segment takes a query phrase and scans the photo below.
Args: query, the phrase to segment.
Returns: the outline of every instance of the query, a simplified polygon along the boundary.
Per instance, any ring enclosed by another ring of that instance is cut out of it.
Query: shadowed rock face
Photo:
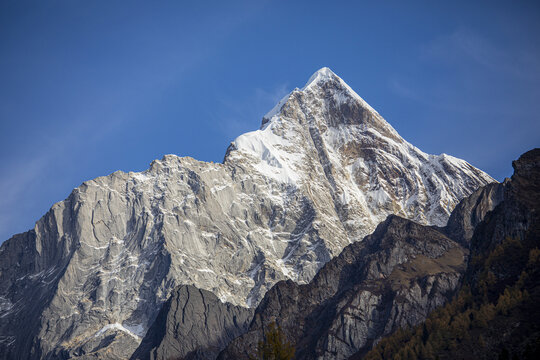
[[[173,292],[170,299],[165,303],[141,344],[131,358],[133,360],[143,360],[150,359],[154,360],[183,359],[203,360],[216,358],[217,354],[233,339],[246,331],[253,315],[253,310],[244,308],[227,303],[223,303],[213,294],[207,291],[198,289],[192,286],[182,286]]]
[[[268,289],[281,280],[289,279],[307,284],[323,265],[349,244],[362,239],[391,213],[428,225],[444,225],[452,209],[464,197],[494,179],[463,161],[444,154],[438,156],[426,154],[405,141],[386,121],[337,76],[325,68],[317,72],[303,89],[295,89],[265,117],[261,129],[238,137],[228,150],[223,165],[169,155],[153,162],[148,170],[140,173],[118,172],[83,183],[65,200],[54,205],[30,232],[14,236],[0,247],[0,358],[37,359],[94,354],[124,359],[133,353],[164,303],[178,286],[188,284],[213,292],[221,301],[254,308]]]
[[[513,163],[514,173],[511,179],[507,179],[502,187],[502,201],[478,223],[470,240],[470,259],[462,283],[465,291],[441,314],[434,314],[429,320],[421,339],[408,335],[395,336],[368,356],[372,360],[384,353],[384,358],[394,358],[402,349],[420,346],[427,349],[439,359],[540,359],[540,262],[537,255],[540,244],[540,149],[534,149],[524,154]],[[450,331],[441,343],[436,335],[447,331],[447,323],[441,318],[447,316],[454,319],[466,316],[470,319],[481,319],[480,323],[473,321],[467,326],[470,330],[465,337],[460,331]],[[491,304],[497,311],[487,314],[479,314],[478,309],[489,309]],[[473,199],[473,203],[485,203],[485,199]],[[357,359],[366,354],[359,353]]]
[[[536,148],[524,154],[517,160],[512,163],[514,173],[509,181],[505,184],[502,203],[475,229],[470,245],[472,253],[482,254],[500,244],[508,238],[523,241],[527,235],[536,239],[540,231],[540,215],[539,211],[540,197],[540,149]],[[504,276],[505,271],[501,271]]]
[[[502,184],[498,183],[492,183],[480,188],[472,194],[461,201],[456,207],[452,213],[445,229],[447,234],[453,239],[459,242],[464,246],[468,248],[476,226],[483,220],[487,212],[491,211],[504,199],[505,187],[509,184],[506,182]]]
[[[289,281],[279,283],[267,293],[257,309],[249,329],[245,334],[236,339],[219,355],[219,359],[248,359],[259,342],[264,339],[264,330],[270,322],[276,321],[283,330],[287,340],[296,345],[296,359],[361,359],[379,339],[401,327],[409,327],[421,323],[432,310],[441,305],[459,289],[462,277],[474,291],[483,264],[473,262],[467,266],[468,246],[474,256],[486,255],[507,238],[516,239],[529,248],[537,247],[540,228],[538,205],[540,201],[540,148],[526,153],[513,163],[515,174],[503,184],[490,184],[478,190],[459,204],[452,214],[446,228],[427,227],[392,215],[364,240],[346,247],[340,255],[326,264],[308,285],[299,285]],[[538,324],[525,318],[516,318],[512,326],[515,330],[501,329],[501,339],[492,339],[494,344],[502,343],[518,352],[524,350],[512,342],[516,334],[535,332]],[[526,253],[517,263],[510,260],[493,270],[504,289],[504,283],[518,279],[528,258]],[[469,343],[470,349],[461,352],[460,358],[468,358],[475,350],[480,357],[483,350]],[[495,357],[501,346],[495,345],[493,351],[487,358]],[[537,297],[537,283],[529,290]],[[497,294],[490,300],[497,301]],[[458,242],[451,240],[447,236],[455,238]],[[485,337],[494,335],[486,333]]]
[[[476,228],[471,240],[471,257],[477,260],[470,262],[463,282],[470,287],[473,293],[482,294],[483,287],[481,274],[487,269],[492,276],[485,295],[490,302],[496,304],[499,297],[507,287],[512,286],[522,277],[523,273],[528,273],[521,289],[527,292],[528,299],[518,304],[508,314],[496,316],[485,329],[478,330],[486,344],[485,348],[478,346],[477,336],[462,343],[456,351],[443,351],[439,354],[441,359],[469,358],[482,359],[504,358],[502,354],[507,350],[508,358],[517,359],[538,359],[540,354],[540,263],[531,262],[531,250],[540,248],[540,149],[536,148],[524,154],[517,160],[513,162],[514,174],[505,186],[503,200]],[[506,248],[498,260],[493,254],[496,249]]]
[[[339,256],[327,263],[308,285],[298,285],[290,281],[280,282],[266,294],[256,311],[248,332],[236,339],[220,354],[219,359],[248,359],[263,337],[263,331],[270,322],[275,321],[281,326],[287,339],[296,346],[296,359],[345,359],[363,349],[369,350],[374,342],[400,327],[415,325],[424,320],[429,312],[446,302],[456,289],[466,264],[467,250],[434,228],[423,226],[396,216],[390,216],[386,221],[379,225],[374,233],[363,240],[347,246]]]

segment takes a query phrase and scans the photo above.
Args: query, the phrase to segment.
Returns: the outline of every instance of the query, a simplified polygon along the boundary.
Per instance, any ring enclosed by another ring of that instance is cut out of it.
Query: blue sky
[[[500,180],[512,174],[511,161],[525,151],[540,144],[540,8],[537,1],[192,1],[46,1],[2,0],[0,10],[0,241],[30,228],[54,203],[67,197],[72,189],[86,180],[117,171],[143,171],[153,159],[171,153],[207,161],[221,161],[228,143],[242,133],[259,128],[261,118],[286,93],[304,84],[312,73],[325,65],[331,68],[389,121],[404,138],[428,153],[447,153],[464,159]]]

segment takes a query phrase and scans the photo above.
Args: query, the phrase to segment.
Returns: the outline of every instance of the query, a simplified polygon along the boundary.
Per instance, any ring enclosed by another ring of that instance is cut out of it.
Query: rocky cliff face
[[[508,181],[502,184],[498,183],[492,183],[480,188],[472,194],[461,201],[456,207],[452,213],[445,228],[447,234],[453,239],[459,242],[464,246],[468,248],[476,226],[482,221],[488,212],[493,210],[496,206],[504,200],[505,189],[508,185]]]
[[[470,241],[470,258],[459,295],[441,310],[432,314],[421,327],[392,336],[382,341],[365,358],[374,359],[399,357],[453,359],[538,359],[540,355],[540,253],[540,149],[534,149],[524,154],[514,162],[514,175],[501,186],[502,201],[479,222]],[[484,193],[485,200],[470,198],[480,205],[490,198],[491,189],[488,185]],[[355,358],[364,358],[364,354],[359,352]]]
[[[508,236],[518,239],[524,239],[529,232],[533,235],[538,234],[539,218],[538,208],[540,203],[540,149],[537,148],[524,154],[517,160],[512,163],[514,170],[511,180],[505,188],[503,199],[504,203],[500,208],[491,215],[492,221],[483,225],[483,228],[479,229],[478,239],[473,239],[471,246],[474,251],[478,251],[482,246],[489,247],[493,247],[500,243]]]
[[[133,360],[156,360],[179,359],[202,360],[215,359],[220,351],[224,349],[229,342],[246,331],[253,316],[253,310],[221,302],[213,293],[190,286],[181,286],[173,292],[170,298],[164,305],[140,345],[131,358]]]
[[[369,350],[375,341],[401,327],[410,327],[424,320],[431,311],[444,303],[453,295],[466,266],[467,250],[434,228],[423,226],[396,216],[390,216],[386,221],[380,224],[372,235],[345,248],[339,256],[327,263],[308,285],[299,285],[290,281],[280,282],[267,293],[257,309],[248,332],[235,340],[221,353],[219,359],[247,359],[253,355],[259,341],[264,340],[264,332],[269,323],[276,321],[289,341],[296,347],[296,359],[345,359],[363,349]]]
[[[489,184],[462,201],[453,212],[446,228],[423,226],[408,220],[392,216],[378,226],[375,232],[363,240],[346,247],[340,255],[327,263],[308,285],[299,285],[289,281],[279,283],[267,293],[256,310],[253,321],[245,334],[236,339],[220,354],[219,359],[250,359],[271,322],[276,322],[283,331],[286,340],[296,347],[296,359],[360,359],[382,338],[400,328],[411,328],[424,321],[430,312],[443,304],[460,289],[463,275],[470,301],[476,301],[475,310],[488,303],[501,305],[501,297],[512,286],[528,292],[521,304],[513,305],[512,314],[497,315],[490,320],[489,328],[474,328],[475,337],[459,337],[460,346],[451,348],[446,341],[438,342],[435,354],[443,358],[476,358],[494,358],[505,348],[516,354],[529,354],[538,337],[538,301],[540,294],[538,249],[540,228],[538,208],[540,201],[540,150],[536,149],[525,154],[513,163],[515,174],[503,184]],[[388,357],[393,358],[407,343],[398,343]],[[378,353],[387,356],[385,348],[380,348]],[[425,358],[422,351],[418,350],[417,357]],[[416,349],[416,345],[410,339],[409,346]],[[452,305],[449,309],[457,309],[460,305]],[[517,300],[509,298],[508,305]],[[473,254],[468,257],[468,246]],[[486,339],[490,340],[480,345]]]
[[[76,349],[88,348],[114,358],[125,358],[135,350],[162,305],[178,285],[191,284],[214,293],[223,301],[250,307],[256,306],[266,291],[279,280],[290,279],[302,283],[308,282],[323,265],[350,243],[361,239],[390,214],[397,214],[424,224],[444,225],[456,202],[494,179],[463,161],[446,155],[437,156],[425,154],[401,138],[393,128],[338,77],[326,68],[317,72],[303,89],[296,89],[279,103],[264,119],[260,130],[239,136],[229,148],[223,164],[206,163],[170,155],[155,161],[142,173],[116,173],[83,183],[65,200],[54,205],[30,232],[14,236],[0,247],[0,358],[50,358],[67,353],[76,356]]]

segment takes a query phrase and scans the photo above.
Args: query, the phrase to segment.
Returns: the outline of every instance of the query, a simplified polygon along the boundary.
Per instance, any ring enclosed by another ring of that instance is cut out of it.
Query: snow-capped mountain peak
[[[191,284],[214,293],[223,301],[254,308],[269,288],[281,279],[308,282],[322,266],[351,242],[361,240],[391,213],[425,224],[444,225],[457,202],[494,179],[464,161],[448,156],[428,155],[403,140],[393,128],[342,80],[326,67],[315,73],[304,88],[292,91],[264,118],[261,129],[238,136],[229,148],[222,165],[169,155],[155,161],[148,170],[140,173],[119,172],[82,183],[67,199],[56,204],[36,224],[34,229],[4,242],[0,252],[0,353],[13,358],[53,357],[71,357],[91,351],[99,357],[101,351],[117,358],[128,358],[155,317],[160,306],[178,284]]]
[[[241,135],[233,142],[226,161],[248,163],[264,177],[297,187],[308,186],[315,177],[323,177],[328,183],[328,190],[334,202],[349,206],[352,200],[355,209],[362,209],[355,219],[347,220],[354,233],[363,228],[370,228],[382,220],[391,212],[427,224],[443,225],[459,198],[466,195],[458,189],[469,187],[460,182],[464,179],[470,182],[477,178],[483,183],[495,180],[461,160],[442,155],[438,156],[426,154],[403,139],[388,122],[384,119],[341,79],[328,68],[323,68],[315,73],[304,88],[292,91],[264,118],[261,129]],[[446,176],[445,171],[451,172],[455,177]],[[450,195],[456,191],[460,192],[459,196]]]
[[[323,67],[315,72],[309,79],[305,85],[302,89],[302,91],[306,90],[308,87],[322,83],[330,81],[342,81],[331,69],[327,67]]]

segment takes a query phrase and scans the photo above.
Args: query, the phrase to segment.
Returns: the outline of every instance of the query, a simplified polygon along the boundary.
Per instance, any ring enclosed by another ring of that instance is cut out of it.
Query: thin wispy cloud
[[[402,81],[395,78],[389,79],[389,86],[392,91],[399,96],[406,99],[414,101],[420,103],[424,103],[425,101],[424,97],[411,87],[405,85]]]
[[[540,49],[537,53],[532,53],[530,48],[526,51],[517,47],[510,52],[506,46],[504,50],[496,46],[494,41],[468,28],[460,27],[453,32],[436,38],[423,48],[423,54],[425,58],[442,62],[455,64],[461,62],[467,61],[473,63],[491,71],[504,75],[516,77],[526,80],[531,80],[535,81],[540,79]],[[512,44],[507,45],[512,49]]]
[[[425,109],[429,108],[439,111],[451,112],[464,115],[485,115],[494,110],[491,108],[487,109],[481,105],[471,102],[457,102],[453,100],[449,100],[449,97],[445,94],[443,90],[438,89],[422,88],[415,86],[404,79],[391,78],[389,81],[389,88],[393,93],[402,98],[413,102]],[[505,112],[511,114],[515,110],[498,109],[498,113]]]
[[[399,76],[393,76],[388,79],[388,87],[394,94],[428,108],[468,115],[487,115],[495,111],[492,106],[487,107],[484,102],[477,99],[479,95],[475,89],[479,88],[479,84],[491,84],[491,89],[501,89],[497,96],[501,96],[505,89],[514,84],[521,87],[538,83],[540,79],[540,46],[537,52],[534,47],[521,47],[511,44],[505,44],[504,51],[500,42],[485,36],[469,28],[460,27],[449,33],[437,37],[418,47],[418,64],[420,73],[425,73],[424,66],[430,69],[437,69],[438,74],[444,73],[450,75],[442,80],[426,78],[422,84],[418,84],[414,77],[406,77],[403,73]],[[496,111],[499,115],[514,116],[519,109],[512,107],[499,106]],[[461,90],[456,93],[456,87]]]

